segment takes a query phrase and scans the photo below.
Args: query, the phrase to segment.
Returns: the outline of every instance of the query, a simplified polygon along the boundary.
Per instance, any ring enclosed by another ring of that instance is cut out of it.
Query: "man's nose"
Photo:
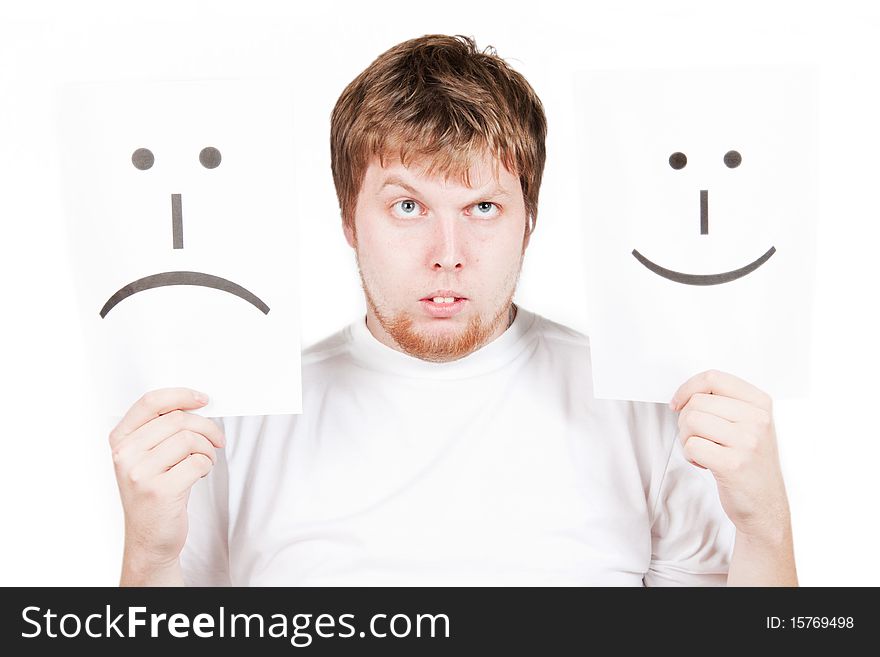
[[[172,227],[173,249],[183,249],[183,238],[182,209],[181,194],[171,194],[172,218]]]
[[[461,251],[463,244],[462,234],[463,226],[457,213],[438,214],[434,227],[434,232],[432,236],[431,265],[434,270],[440,269],[457,270],[463,268],[463,255]]]

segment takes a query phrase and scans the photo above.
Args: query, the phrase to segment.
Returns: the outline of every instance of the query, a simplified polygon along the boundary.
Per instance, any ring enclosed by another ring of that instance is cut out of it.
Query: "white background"
[[[877,188],[880,177],[880,11],[865,4],[837,2],[833,11],[808,2],[618,2],[462,2],[422,3],[379,0],[359,5],[340,3],[201,2],[101,3],[3,3],[0,15],[0,396],[2,407],[0,585],[114,585],[118,580],[122,541],[122,515],[107,442],[108,425],[91,410],[95,402],[84,383],[87,368],[69,278],[54,129],[53,87],[64,80],[279,76],[294,80],[300,88],[298,174],[298,205],[302,251],[302,333],[304,346],[341,327],[364,311],[353,255],[343,240],[329,165],[329,113],[342,88],[376,56],[399,41],[428,33],[473,34],[480,46],[491,45],[529,80],[545,104],[549,122],[548,155],[537,229],[528,250],[517,299],[522,306],[589,334],[578,196],[571,73],[579,68],[662,66],[676,67],[799,62],[821,66],[818,257],[812,352],[813,383],[810,398],[776,403],[776,427],[793,516],[799,576],[804,585],[879,585],[877,465],[880,460],[880,432],[877,427],[878,373],[877,252],[880,236]]]

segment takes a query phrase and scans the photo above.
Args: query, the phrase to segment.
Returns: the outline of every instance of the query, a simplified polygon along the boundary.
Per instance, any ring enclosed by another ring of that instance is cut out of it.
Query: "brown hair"
[[[487,151],[520,179],[527,217],[525,235],[531,235],[536,220],[539,190],[545,161],[546,120],[541,101],[523,76],[508,66],[491,46],[480,52],[472,38],[462,36],[428,35],[398,44],[381,55],[345,88],[334,108],[331,119],[331,167],[344,224],[354,229],[354,208],[368,165],[377,155],[383,167],[386,156],[397,156],[406,167],[411,160],[425,158],[431,161],[425,174],[442,173],[445,177],[458,176],[469,186],[468,171],[474,158]]]

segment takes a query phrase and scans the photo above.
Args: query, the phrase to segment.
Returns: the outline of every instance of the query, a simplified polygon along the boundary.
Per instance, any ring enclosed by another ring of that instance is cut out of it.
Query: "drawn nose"
[[[708,234],[708,190],[700,190],[700,231],[702,235]]]
[[[181,200],[181,194],[171,194],[172,218],[172,223],[173,249],[183,249],[182,205]]]

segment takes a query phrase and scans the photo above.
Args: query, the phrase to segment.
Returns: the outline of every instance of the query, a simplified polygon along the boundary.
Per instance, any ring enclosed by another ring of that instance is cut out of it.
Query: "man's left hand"
[[[790,514],[778,456],[771,397],[747,382],[731,374],[715,370],[709,370],[695,375],[678,388],[669,406],[680,413],[678,418],[679,434],[687,458],[695,465],[710,470],[716,479],[721,505],[740,533],[761,540],[773,541],[789,526]]]

